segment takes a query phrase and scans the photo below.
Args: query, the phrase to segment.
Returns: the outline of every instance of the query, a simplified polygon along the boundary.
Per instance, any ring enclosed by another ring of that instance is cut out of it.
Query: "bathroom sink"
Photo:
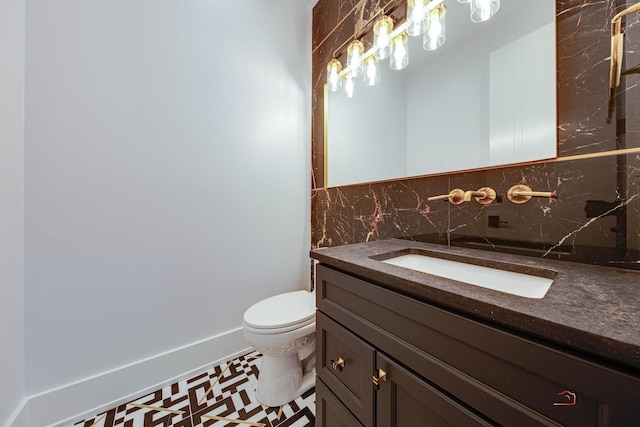
[[[416,253],[408,253],[385,259],[377,259],[385,263],[398,266],[432,275],[455,280],[461,282],[510,294],[528,298],[540,299],[544,297],[552,284],[555,273],[549,270],[541,269],[534,270],[538,275],[512,271],[518,266],[503,263],[508,269],[485,266],[474,264],[472,258],[468,261],[459,261]]]

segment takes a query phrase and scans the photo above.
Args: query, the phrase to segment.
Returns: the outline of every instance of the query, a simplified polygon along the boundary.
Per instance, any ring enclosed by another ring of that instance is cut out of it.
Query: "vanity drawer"
[[[584,426],[623,425],[631,419],[640,419],[640,405],[633,401],[640,393],[640,379],[605,367],[485,324],[447,311],[320,265],[317,271],[317,287],[318,309],[326,313],[338,322],[347,324],[352,331],[433,383],[490,418],[502,425],[547,425],[556,423]]]
[[[320,379],[316,380],[316,417],[317,427],[362,427],[359,421],[349,412]]]
[[[317,375],[335,394],[340,401],[366,426],[373,426],[374,404],[374,390],[372,382],[375,359],[375,349],[371,346],[323,314],[318,311],[316,319],[317,360]]]

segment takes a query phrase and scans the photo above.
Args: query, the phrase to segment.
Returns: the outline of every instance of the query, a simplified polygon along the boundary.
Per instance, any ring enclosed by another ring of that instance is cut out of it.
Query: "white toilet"
[[[315,385],[315,294],[307,291],[294,291],[265,299],[253,305],[244,313],[243,322],[244,335],[248,343],[263,355],[256,388],[256,398],[263,406],[278,407],[294,400]]]

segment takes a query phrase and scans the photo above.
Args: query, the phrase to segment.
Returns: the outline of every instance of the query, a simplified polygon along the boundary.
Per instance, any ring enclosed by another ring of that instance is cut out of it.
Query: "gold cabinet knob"
[[[331,360],[333,369],[335,370],[342,371],[345,365],[345,360],[341,357],[339,357],[337,361]]]
[[[376,388],[379,387],[380,382],[386,382],[387,380],[387,372],[382,369],[379,369],[377,373],[377,377],[375,374],[373,377],[373,383]]]

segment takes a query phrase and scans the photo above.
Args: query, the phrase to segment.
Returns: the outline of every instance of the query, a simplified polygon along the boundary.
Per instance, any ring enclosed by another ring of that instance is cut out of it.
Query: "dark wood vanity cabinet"
[[[631,426],[640,425],[640,379],[637,373],[623,371],[565,352],[544,344],[426,303],[319,264],[317,271],[317,380],[316,394],[318,427],[353,427],[466,426]]]

